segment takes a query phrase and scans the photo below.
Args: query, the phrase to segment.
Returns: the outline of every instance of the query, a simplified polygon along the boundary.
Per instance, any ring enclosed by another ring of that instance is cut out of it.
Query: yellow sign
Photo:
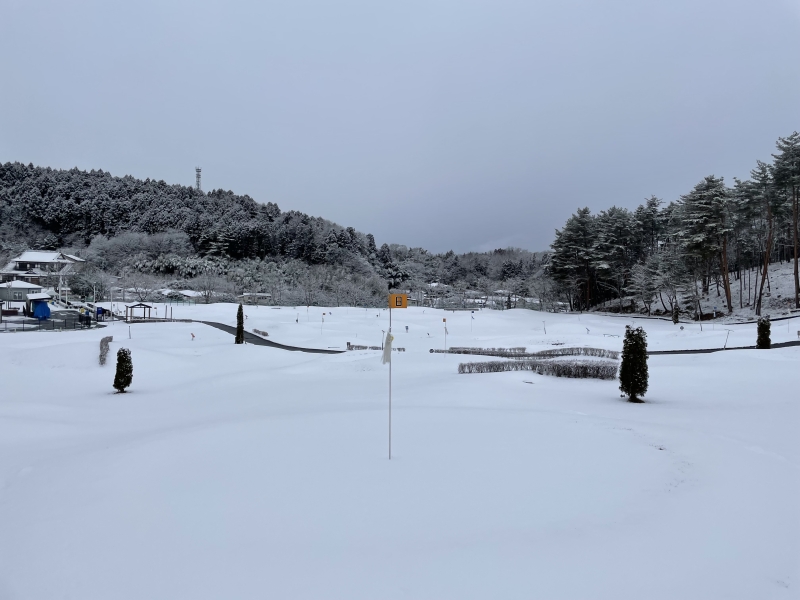
[[[404,309],[408,307],[408,298],[406,294],[389,294],[389,308]]]

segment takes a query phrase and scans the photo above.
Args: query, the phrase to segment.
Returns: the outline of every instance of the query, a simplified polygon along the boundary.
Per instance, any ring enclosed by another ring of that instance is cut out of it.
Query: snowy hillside
[[[800,542],[800,459],[799,348],[651,357],[648,403],[634,406],[620,399],[617,381],[554,379],[525,372],[457,375],[457,364],[477,357],[429,353],[430,349],[451,346],[551,348],[566,344],[618,349],[629,317],[545,313],[517,310],[469,313],[417,308],[393,312],[394,345],[407,349],[393,357],[393,459],[388,461],[388,370],[374,350],[323,356],[234,343],[231,335],[199,323],[113,324],[100,331],[0,335],[0,598],[161,599],[249,598],[446,599],[489,598],[738,599],[798,597]],[[388,325],[388,311],[374,309],[245,307],[247,330],[265,330],[274,341],[318,348],[345,348],[347,343],[378,346]],[[650,350],[723,347],[753,345],[755,325],[682,324],[636,318],[647,330]],[[235,323],[236,304],[173,306],[173,317]],[[132,350],[134,373],[130,394],[113,394],[114,355],[121,346]],[[799,319],[773,323],[773,342],[798,339]],[[109,366],[97,366],[98,339],[113,334]]]

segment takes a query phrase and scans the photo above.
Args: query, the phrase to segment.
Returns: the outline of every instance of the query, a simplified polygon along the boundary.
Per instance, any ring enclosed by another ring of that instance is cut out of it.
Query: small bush
[[[113,336],[105,336],[100,341],[100,348],[99,363],[102,367],[106,364],[108,352],[109,352],[109,345],[113,340]]]
[[[117,361],[116,372],[113,387],[120,393],[125,393],[126,389],[131,385],[132,381],[133,368],[132,364],[131,351],[125,348],[121,348],[117,354]]]
[[[757,324],[757,334],[756,349],[771,349],[771,343],[770,332],[771,326],[769,316],[759,317]]]
[[[458,374],[483,373],[493,373],[511,371],[533,371],[539,374],[559,377],[576,378],[615,379],[618,366],[616,362],[608,361],[583,361],[519,360],[517,361],[498,361],[461,363],[458,368]]]

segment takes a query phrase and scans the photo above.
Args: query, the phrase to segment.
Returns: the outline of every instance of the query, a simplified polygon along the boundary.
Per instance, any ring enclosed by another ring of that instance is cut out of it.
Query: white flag
[[[395,337],[391,334],[391,330],[389,330],[386,335],[382,357],[382,364],[386,364],[391,362],[392,342]]]

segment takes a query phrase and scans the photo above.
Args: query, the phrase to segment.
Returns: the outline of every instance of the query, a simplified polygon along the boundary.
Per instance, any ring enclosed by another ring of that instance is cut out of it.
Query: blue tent
[[[46,301],[35,302],[35,306],[33,314],[34,317],[41,320],[48,319],[51,314],[48,304]]]

